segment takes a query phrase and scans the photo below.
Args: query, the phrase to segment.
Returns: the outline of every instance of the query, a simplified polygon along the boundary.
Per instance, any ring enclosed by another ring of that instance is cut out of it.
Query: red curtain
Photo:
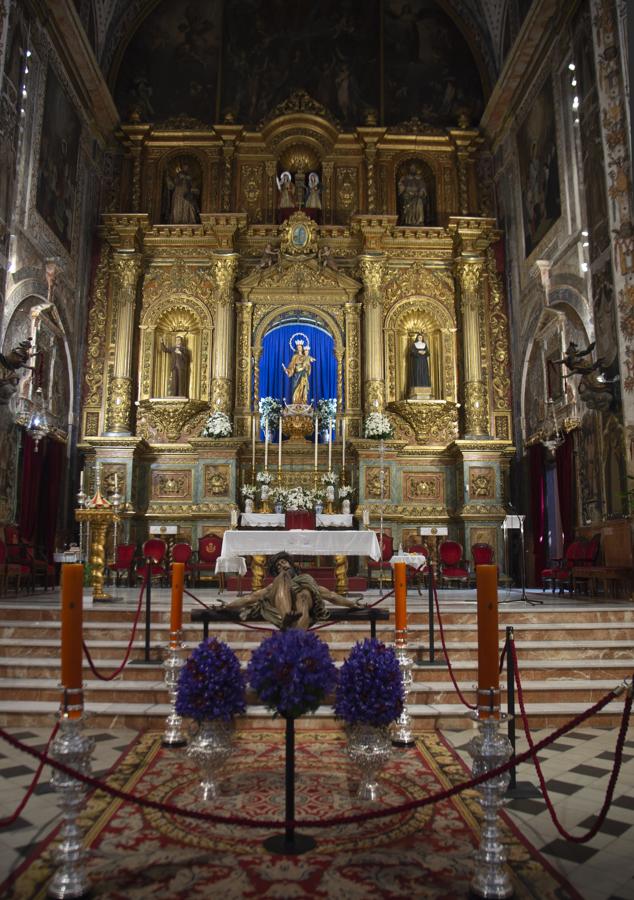
[[[48,561],[52,561],[59,517],[59,506],[63,480],[66,451],[65,445],[59,441],[46,438],[45,479],[41,487],[40,498],[40,508],[36,535],[38,547],[44,552]]]
[[[40,489],[46,454],[46,441],[41,441],[37,449],[35,442],[26,431],[23,436],[22,463],[20,493],[20,509],[19,522],[21,539],[28,542],[33,541],[36,535]]]
[[[574,468],[573,437],[570,432],[566,437],[565,442],[556,450],[556,461],[558,485],[560,513],[565,549],[574,538]]]
[[[534,569],[536,579],[540,578],[541,571],[546,567],[545,518],[545,473],[543,461],[543,449],[541,444],[537,443],[529,448],[529,462],[531,494],[530,499],[530,508],[533,538]]]

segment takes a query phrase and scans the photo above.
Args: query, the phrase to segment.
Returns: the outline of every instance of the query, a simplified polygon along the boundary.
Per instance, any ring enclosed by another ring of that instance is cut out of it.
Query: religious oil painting
[[[350,0],[326,0],[311,4],[290,4],[284,0],[257,2],[253,0],[235,0],[224,7],[224,43],[222,90],[222,115],[231,114],[235,120],[254,127],[295,91],[304,90],[347,128],[365,121],[366,111],[379,108],[379,53],[380,49],[379,4],[376,0],[363,4]]]
[[[39,163],[39,173],[36,200],[37,210],[66,249],[70,252],[77,179],[77,166],[81,123],[55,72],[49,67],[47,75]]]
[[[561,215],[561,205],[552,82],[549,78],[532,104],[528,113],[518,132],[518,148],[523,214],[525,256],[529,256]]]
[[[480,74],[466,40],[450,17],[432,0],[386,0],[384,7],[384,82],[385,124],[395,124],[415,117],[429,123],[439,125],[454,125],[464,117],[472,124],[478,121],[483,109],[483,92]]]
[[[208,124],[217,120],[216,104],[221,40],[222,0],[171,0],[158,4],[128,45],[116,82],[115,97],[118,108],[125,118],[137,117],[144,122],[161,122],[179,113]]]

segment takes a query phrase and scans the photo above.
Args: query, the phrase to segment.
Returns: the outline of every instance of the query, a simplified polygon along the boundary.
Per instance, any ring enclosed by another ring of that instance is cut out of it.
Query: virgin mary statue
[[[295,351],[287,367],[282,364],[282,367],[286,375],[291,378],[292,400],[292,405],[307,405],[309,392],[309,379],[312,367],[312,362],[317,361],[310,354],[310,347],[301,340],[297,340],[295,346]]]

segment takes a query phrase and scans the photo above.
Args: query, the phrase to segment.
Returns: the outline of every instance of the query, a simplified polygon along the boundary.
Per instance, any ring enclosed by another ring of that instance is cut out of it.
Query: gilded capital
[[[386,258],[384,254],[380,253],[374,254],[362,254],[359,258],[359,266],[365,290],[366,300],[373,304],[381,301],[381,294],[386,268]]]
[[[476,296],[484,266],[484,259],[479,258],[475,259],[463,259],[458,261],[457,271],[461,286],[464,295],[470,298]]]
[[[141,258],[136,254],[130,254],[114,253],[111,260],[111,271],[117,291],[121,300],[133,299],[136,289],[137,282],[141,269]]]
[[[221,305],[227,305],[231,303],[233,295],[233,287],[238,265],[238,254],[234,253],[228,253],[220,255],[214,254],[213,261],[213,275],[217,293],[218,300]]]

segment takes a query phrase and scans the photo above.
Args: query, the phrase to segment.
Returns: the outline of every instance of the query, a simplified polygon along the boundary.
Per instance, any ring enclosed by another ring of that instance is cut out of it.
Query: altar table
[[[285,528],[285,517],[284,513],[242,513],[240,516],[240,523],[242,527],[253,528]],[[353,518],[352,514],[336,514],[316,513],[316,522],[317,528],[336,528],[351,529],[353,524]]]
[[[216,571],[227,571],[246,572],[245,554],[252,556],[253,591],[263,586],[267,556],[283,551],[292,556],[311,555],[334,556],[335,564],[336,592],[346,594],[348,585],[347,574],[347,556],[356,555],[368,556],[377,561],[382,557],[376,534],[372,531],[342,531],[310,530],[287,531],[258,529],[251,531],[225,531],[221,553],[216,563]]]

